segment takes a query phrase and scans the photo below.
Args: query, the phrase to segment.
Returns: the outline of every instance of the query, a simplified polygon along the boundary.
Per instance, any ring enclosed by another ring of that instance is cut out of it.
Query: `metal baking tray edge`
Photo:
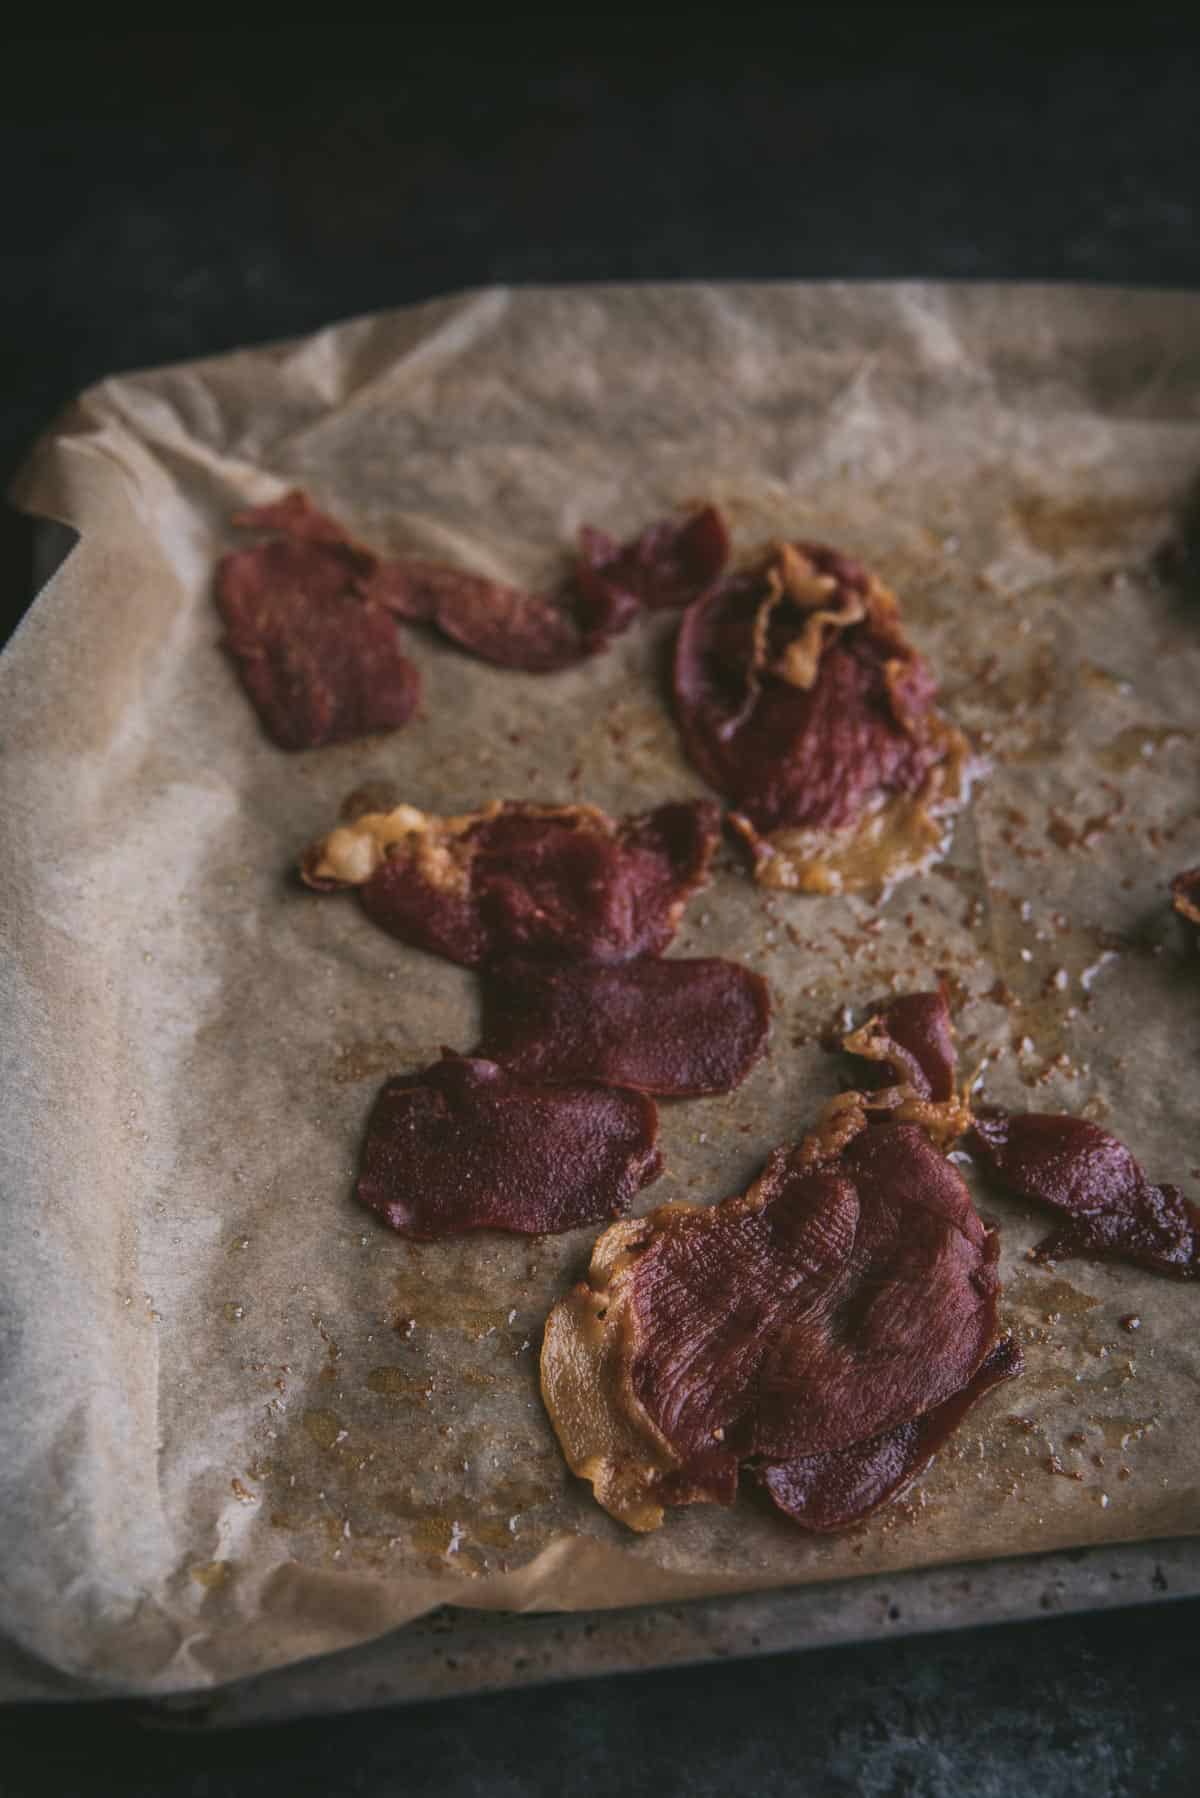
[[[147,1702],[138,1712],[142,1721],[157,1727],[214,1729],[349,1712],[403,1703],[849,1643],[1200,1596],[1200,1538],[1191,1537],[971,1563],[722,1598],[600,1612],[515,1614],[444,1608],[363,1646],[295,1664],[224,1686]]]

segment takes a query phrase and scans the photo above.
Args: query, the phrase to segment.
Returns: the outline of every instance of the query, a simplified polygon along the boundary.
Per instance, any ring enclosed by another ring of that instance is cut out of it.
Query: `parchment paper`
[[[350,1189],[366,1111],[381,1079],[475,1040],[475,979],[379,933],[348,897],[315,898],[293,882],[295,856],[363,780],[390,779],[418,806],[457,812],[494,797],[594,801],[617,813],[704,789],[681,755],[660,682],[672,620],[657,618],[581,669],[546,678],[496,672],[413,630],[408,641],[427,683],[420,716],[401,734],[295,756],[270,746],[220,651],[210,575],[233,509],[297,483],[380,548],[444,556],[522,583],[552,581],[582,520],[623,535],[680,501],[712,498],[728,509],[743,554],[778,532],[830,540],[863,557],[900,591],[914,636],[942,674],[946,708],[994,759],[943,868],[876,902],[763,894],[728,850],[673,952],[733,954],[768,975],[776,1005],[771,1058],[732,1096],[662,1107],[666,1173],[638,1205],[732,1192],[841,1084],[817,1038],[834,1013],[948,973],[968,1062],[990,1053],[988,1095],[1013,1105],[1080,1110],[1118,1129],[1154,1176],[1186,1184],[1199,1172],[1200,967],[1166,908],[1169,874],[1200,859],[1197,792],[1200,613],[1163,551],[1184,532],[1200,462],[1200,301],[1194,296],[1033,288],[755,285],[480,292],[332,329],[303,342],[109,381],[90,391],[32,458],[19,499],[83,533],[0,667],[3,762],[5,1286],[0,1361],[0,1569],[8,1696],[54,1690],[62,1674],[145,1693],[201,1685],[366,1639],[441,1602],[516,1609],[608,1606],[1200,1529],[1197,1291],[1125,1268],[1027,1263],[1046,1220],[982,1192],[1004,1235],[1005,1310],[1027,1344],[1028,1374],[987,1401],[905,1502],[848,1537],[806,1537],[748,1493],[730,1513],[697,1506],[640,1539],[609,1520],[566,1472],[538,1397],[535,1358],[546,1309],[585,1268],[595,1230],[525,1243],[492,1235],[410,1247],[354,1205]]]

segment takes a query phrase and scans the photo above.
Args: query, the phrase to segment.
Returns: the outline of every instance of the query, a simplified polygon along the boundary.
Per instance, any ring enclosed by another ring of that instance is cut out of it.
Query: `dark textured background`
[[[288,27],[7,39],[1,46],[0,166],[6,173],[0,296],[0,481],[8,482],[32,438],[80,387],[107,373],[307,331],[336,318],[481,283],[691,277],[1008,277],[1200,286],[1200,70],[1186,10],[771,8],[744,5],[672,19],[650,8],[542,19],[497,8],[481,28],[461,14],[389,27]],[[930,1795],[1194,1794],[1200,1787],[1200,1602],[497,1696],[210,1738],[148,1732],[132,1706],[13,1709],[0,1718],[0,1793],[227,1798],[244,1793],[518,1795],[548,1792]],[[29,528],[7,509],[0,516],[0,624],[13,625],[29,598]]]

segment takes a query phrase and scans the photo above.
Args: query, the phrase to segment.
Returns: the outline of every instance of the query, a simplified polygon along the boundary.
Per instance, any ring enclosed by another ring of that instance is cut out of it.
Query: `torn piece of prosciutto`
[[[1127,1147],[1116,1137],[1088,1119],[1052,1114],[1010,1114],[990,1106],[977,1114],[968,1146],[1005,1189],[1025,1200],[1045,1205],[1060,1213],[1059,1227],[1036,1246],[1037,1257],[1049,1261],[1077,1256],[1125,1260],[1174,1277],[1194,1278],[1200,1275],[1200,1210],[1173,1185],[1153,1186]]]
[[[479,812],[442,818],[403,804],[387,812],[369,812],[335,829],[306,852],[301,869],[304,881],[321,892],[353,886],[370,918],[401,940],[465,965],[478,966],[500,956],[523,955],[612,962],[659,952],[669,945],[689,897],[707,882],[709,865],[719,834],[719,812],[710,801],[681,801],[617,822],[592,805],[552,806],[497,801]]]
[[[843,1039],[843,1050],[868,1065],[864,1070],[871,1091],[862,1095],[863,1104],[870,1114],[919,1124],[939,1147],[946,1148],[970,1126],[972,1116],[966,1091],[957,1090],[957,1055],[946,995],[940,990],[902,995],[885,1003],[880,1011]]]
[[[422,1072],[390,1079],[378,1094],[369,1121],[356,1197],[400,1234],[429,1240],[483,1228],[528,1234],[560,1232],[622,1214],[638,1191],[660,1173],[656,1107],[645,1095],[593,1085],[547,1086],[516,1079],[488,1060],[445,1053],[440,1062]]]
[[[596,1246],[588,1279],[554,1307],[547,1322],[542,1359],[543,1394],[566,1458],[606,1509],[635,1529],[657,1528],[667,1504],[733,1501],[740,1464],[780,1463],[850,1450],[922,1418],[968,1387],[996,1342],[997,1240],[979,1220],[962,1179],[915,1125],[861,1123],[833,1153],[812,1145],[776,1151],[752,1187],[712,1208],[676,1204],[608,1230]]]
[[[376,559],[351,541],[334,521],[315,509],[301,493],[292,493],[279,502],[236,514],[234,524],[269,534],[264,541],[223,555],[216,571],[216,600],[226,631],[224,644],[269,736],[282,748],[296,751],[403,726],[416,708],[421,690],[418,671],[402,652],[396,624],[376,593]]]
[[[382,557],[354,539],[338,521],[319,510],[301,490],[293,490],[275,502],[235,515],[234,524],[272,533],[272,544],[224,558],[218,570],[218,597],[232,634],[231,616],[238,625],[238,639],[231,647],[241,663],[253,598],[261,609],[266,588],[277,595],[276,610],[258,633],[309,645],[315,667],[317,648],[328,663],[338,643],[332,628],[320,637],[308,613],[318,597],[328,606],[351,595],[369,608],[383,608],[395,618],[429,625],[463,650],[492,665],[523,672],[548,673],[571,667],[601,652],[646,608],[687,604],[709,588],[721,572],[728,554],[728,538],[721,515],[711,506],[651,525],[630,543],[617,548],[602,532],[583,527],[575,566],[554,594],[536,593],[451,564],[416,556]],[[266,684],[260,669],[252,695],[262,711]],[[342,606],[341,630],[362,633],[361,620],[347,617]],[[315,725],[305,716],[284,726],[292,734]],[[284,701],[275,700],[268,725],[274,735]],[[313,675],[290,671],[291,687]],[[291,715],[300,703],[291,698]]]
[[[527,672],[550,672],[569,667],[600,652],[645,609],[688,605],[713,585],[728,558],[729,541],[724,521],[715,507],[705,506],[685,518],[658,521],[626,545],[618,546],[605,534],[587,525],[581,528],[576,566],[555,595],[532,593],[448,565],[421,558],[399,558],[388,564],[391,605],[400,617],[429,623],[462,648],[492,664]]]
[[[556,597],[536,593],[455,567],[420,558],[401,558],[388,564],[389,605],[398,617],[433,625],[442,635],[482,661],[518,672],[549,673],[568,668],[604,650],[613,638],[627,628],[640,610],[636,597],[608,592],[595,594],[568,584]]]
[[[930,1411],[864,1443],[840,1451],[757,1465],[753,1470],[777,1507],[804,1529],[821,1533],[838,1530],[861,1522],[898,1496],[930,1465],[937,1452],[977,1402],[999,1384],[1022,1373],[1024,1365],[1022,1352],[1014,1337],[1001,1337],[964,1388]]]
[[[674,1098],[729,1092],[743,1080],[765,1049],[770,1017],[769,993],[763,978],[737,963],[723,960],[638,958],[615,965],[568,962],[549,964],[522,959],[498,962],[486,971],[483,982],[482,1042],[479,1050],[520,1077],[552,1081],[590,1079]]]
[[[749,846],[757,879],[767,886],[822,893],[884,887],[929,865],[944,844],[948,815],[966,799],[971,769],[967,740],[933,708],[935,685],[930,669],[904,634],[897,597],[861,565],[825,546],[784,543],[750,571],[735,574],[690,606],[681,623],[674,665],[675,709],[685,748],[696,768],[731,802],[731,822]]]
[[[730,550],[729,534],[721,512],[710,503],[682,519],[659,520],[619,547],[608,535],[586,525],[580,532],[576,585],[596,603],[622,604],[631,601],[650,610],[679,608],[691,604],[711,588],[723,572]]]
[[[612,639],[626,629],[641,610],[688,604],[709,588],[720,575],[728,555],[728,536],[719,511],[707,505],[684,519],[660,520],[623,547],[592,527],[582,527],[576,564],[557,592],[545,596],[425,558],[399,557],[388,563],[389,605],[402,618],[429,623],[457,645],[488,663],[520,671],[545,673],[567,668],[604,650]]]

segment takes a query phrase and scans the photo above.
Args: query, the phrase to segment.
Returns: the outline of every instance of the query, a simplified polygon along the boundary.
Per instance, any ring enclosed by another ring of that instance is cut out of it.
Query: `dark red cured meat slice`
[[[1177,914],[1191,930],[1197,943],[1200,944],[1200,866],[1182,872],[1175,876],[1171,883],[1172,904]]]
[[[267,559],[271,576],[291,588],[301,576],[313,593],[347,588],[404,620],[428,624],[469,653],[493,665],[524,672],[547,673],[565,669],[600,653],[645,607],[689,602],[718,576],[728,554],[728,538],[719,512],[708,506],[681,523],[670,519],[651,526],[636,541],[617,550],[603,534],[584,526],[576,571],[556,595],[537,594],[458,567],[419,557],[382,558],[352,539],[338,522],[319,510],[297,489],[274,503],[237,515],[234,523],[276,533],[281,540]]]
[[[617,965],[576,964],[548,965],[522,960],[497,963],[484,975],[482,1053],[499,1062],[520,1078],[555,1081],[588,1079],[674,1098],[729,1092],[742,1081],[766,1048],[770,1011],[769,992],[763,979],[737,963],[721,960],[664,960],[644,957]]]
[[[864,1028],[845,1041],[847,1050],[866,1062],[864,1073],[872,1086],[905,1084],[922,1098],[936,1102],[952,1100],[956,1091],[957,1057],[949,1011],[944,994],[940,991],[906,994],[889,1001]],[[859,1044],[866,1046],[864,1031],[869,1038],[870,1056],[862,1056]]]
[[[374,560],[348,541],[334,522],[310,507],[301,494],[293,494],[274,505],[239,514],[234,522],[245,527],[287,533],[221,558],[216,574],[217,603],[226,628],[225,645],[267,732],[280,747],[289,750],[311,748],[405,725],[420,700],[419,672],[402,653],[394,620],[366,590]]]
[[[410,557],[385,564],[388,587],[386,602],[399,617],[431,624],[462,649],[493,665],[528,673],[549,673],[568,668],[602,651],[638,615],[638,601],[601,593],[597,600],[567,588],[557,598],[533,593],[458,568]]]
[[[375,922],[402,940],[468,966],[515,954],[616,962],[661,951],[670,943],[687,900],[707,880],[709,863],[719,835],[719,812],[709,801],[671,802],[617,824],[593,807],[542,807],[508,803],[461,819],[439,820],[402,807],[392,814],[370,814],[334,832],[306,854],[302,870],[307,883],[323,890],[343,885],[357,885],[363,906]],[[390,835],[385,849],[378,848],[377,835]],[[404,818],[405,829],[391,826],[392,818]]]
[[[1010,1114],[990,1107],[977,1114],[969,1146],[1004,1187],[1022,1199],[1046,1205],[1063,1214],[1062,1226],[1036,1246],[1037,1257],[1049,1260],[1078,1256],[1127,1260],[1157,1272],[1190,1279],[1200,1274],[1200,1212],[1175,1186],[1152,1186],[1128,1149],[1119,1139],[1087,1119],[1049,1114]]]
[[[1005,1337],[996,1344],[966,1386],[932,1410],[866,1442],[835,1453],[809,1456],[756,1468],[755,1472],[777,1507],[802,1528],[816,1532],[833,1532],[861,1522],[900,1494],[927,1466],[970,1409],[997,1385],[1023,1372],[1023,1353],[1013,1337]]]
[[[653,524],[628,543],[619,546],[604,533],[586,525],[581,531],[576,581],[581,590],[599,604],[629,601],[651,610],[677,608],[690,604],[713,586],[729,559],[730,541],[725,521],[717,508],[709,504],[682,521],[670,519]]]
[[[640,1188],[658,1175],[662,1162],[655,1146],[657,1115],[653,1101],[639,1094],[587,1085],[549,1087],[518,1081],[490,1061],[447,1054],[441,1062],[420,1073],[388,1080],[372,1108],[356,1196],[401,1235],[427,1240],[484,1228],[524,1234],[560,1232],[620,1215]]]
[[[805,544],[794,546],[816,573],[835,584],[818,606],[803,608],[781,595],[770,612],[765,640],[760,629],[775,559],[729,580],[690,609],[681,629],[675,668],[675,697],[688,754],[700,770],[762,832],[786,825],[842,826],[855,819],[869,793],[882,789],[916,791],[933,758],[911,725],[927,709],[933,693],[933,678],[900,631],[895,602],[866,613],[870,579],[863,568],[825,547]],[[814,646],[814,677],[808,685],[795,684],[775,671],[817,615],[827,616],[822,638]],[[838,616],[852,621],[839,628]]]
[[[835,1160],[813,1166],[800,1154],[777,1153],[750,1194],[673,1220],[655,1234],[638,1260],[630,1289],[631,1388],[650,1419],[680,1457],[685,1473],[723,1463],[727,1474],[748,1456],[776,1461],[848,1448],[932,1410],[968,1384],[996,1338],[997,1239],[985,1230],[958,1173],[913,1125],[882,1124],[860,1133]]]
[[[751,846],[759,878],[770,884],[830,892],[869,883],[923,864],[941,838],[933,817],[962,797],[966,742],[933,711],[933,675],[903,633],[896,597],[857,563],[822,545],[784,545],[752,571],[735,574],[688,608],[681,625],[674,664],[675,709],[686,751],[697,769],[732,803],[731,821]],[[833,864],[834,837],[844,852],[855,831],[869,827],[875,840],[872,864]]]
[[[545,673],[563,670],[597,654],[630,625],[642,608],[685,605],[709,587],[720,573],[728,556],[728,536],[720,513],[710,505],[683,522],[668,520],[652,525],[634,541],[618,549],[605,534],[584,526],[574,576],[554,595],[537,594],[426,558],[398,558],[381,565],[378,593],[399,617],[431,624],[461,648],[489,663],[522,672]]]

